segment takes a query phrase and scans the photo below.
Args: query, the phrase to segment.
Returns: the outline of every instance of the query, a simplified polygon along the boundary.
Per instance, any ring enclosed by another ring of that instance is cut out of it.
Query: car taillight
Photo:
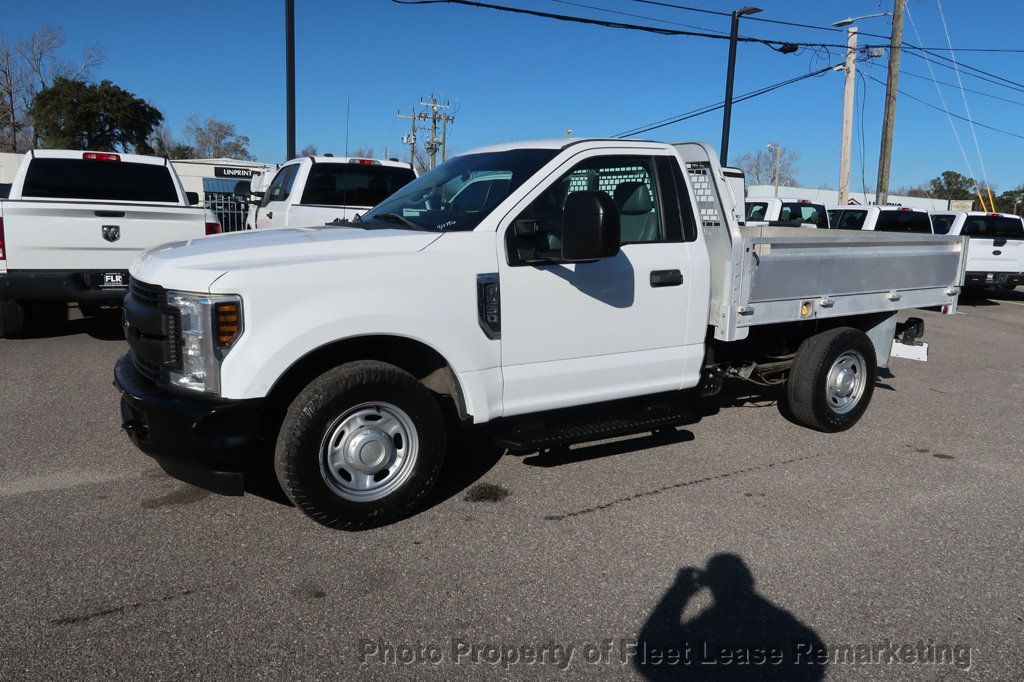
[[[220,224],[216,222],[205,222],[205,235],[222,234],[222,229]]]
[[[121,161],[119,154],[114,153],[84,152],[82,158],[85,160],[112,161]]]
[[[376,160],[368,159],[352,159],[348,162],[350,163],[362,165],[380,165],[380,161]]]
[[[4,218],[0,217],[0,260],[4,260],[6,257],[5,255],[3,219]]]

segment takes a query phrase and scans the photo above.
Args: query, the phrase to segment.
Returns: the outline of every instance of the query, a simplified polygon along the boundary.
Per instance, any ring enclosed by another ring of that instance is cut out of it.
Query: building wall
[[[837,190],[779,186],[778,191],[778,197],[786,199],[805,199],[828,206],[838,205],[839,201],[839,194]],[[949,210],[949,200],[889,195],[888,204],[934,211],[942,211]],[[746,194],[747,198],[764,198],[776,196],[774,185],[753,185],[747,187]],[[875,204],[875,193],[850,192],[850,200],[862,205]]]
[[[0,183],[11,183],[22,161],[24,154],[4,152],[0,154]]]

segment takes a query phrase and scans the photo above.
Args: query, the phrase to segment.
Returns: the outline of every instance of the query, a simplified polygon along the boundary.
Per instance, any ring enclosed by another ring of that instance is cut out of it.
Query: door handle
[[[267,219],[272,219],[273,215],[272,211],[268,211],[266,215]]]
[[[651,287],[656,287],[678,286],[683,283],[683,276],[680,270],[675,269],[671,270],[658,270],[650,272],[650,283]]]

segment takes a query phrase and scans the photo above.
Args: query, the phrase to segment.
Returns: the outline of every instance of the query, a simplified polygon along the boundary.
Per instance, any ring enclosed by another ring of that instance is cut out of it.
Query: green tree
[[[938,177],[931,180],[929,184],[929,195],[933,198],[952,200],[974,199],[975,194],[975,184],[974,180],[955,171],[947,170]]]
[[[996,207],[1000,212],[1013,213],[1020,215],[1022,210],[1024,210],[1024,184],[1014,189],[1005,191],[996,197]]]
[[[153,131],[163,120],[161,112],[143,100],[107,80],[94,85],[76,79],[56,78],[53,85],[35,94],[29,111],[37,130],[49,148],[86,149],[101,151],[121,151],[148,154],[154,153],[150,141]]]

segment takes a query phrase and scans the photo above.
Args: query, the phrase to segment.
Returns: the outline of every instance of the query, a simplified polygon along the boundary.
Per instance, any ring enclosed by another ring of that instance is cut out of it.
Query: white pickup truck
[[[155,245],[221,232],[215,213],[191,205],[199,201],[185,192],[171,164],[166,159],[128,154],[55,150],[38,150],[26,153],[15,176],[9,197],[0,201],[0,338],[24,333],[32,310],[49,308],[64,313],[67,302],[77,302],[86,313],[103,304],[120,302],[127,290],[128,267],[143,250]]]
[[[1012,214],[977,212],[932,212],[931,219],[935,234],[945,234],[969,237],[965,284],[972,287],[995,287],[1011,289],[1024,284],[1024,220],[1019,216]]]
[[[290,161],[279,168],[262,196],[254,216],[254,226],[258,229],[315,226],[338,220],[352,220],[416,178],[416,174],[410,164],[395,161],[349,157],[307,156]]]
[[[747,223],[785,223],[810,225],[824,230],[829,227],[828,218],[824,206],[808,200],[786,200],[775,198],[748,197],[745,201],[745,214]]]
[[[927,234],[932,234],[932,225],[927,211],[908,207],[890,206],[881,207],[876,205],[860,206],[834,206],[827,209],[829,224],[833,229],[848,230],[879,231]]]
[[[278,480],[296,506],[320,523],[337,528],[365,528],[407,515],[422,501],[440,472],[450,428],[490,425],[499,445],[524,450],[694,422],[727,378],[784,386],[791,413],[799,423],[828,433],[849,428],[862,416],[872,396],[876,367],[888,364],[895,334],[908,341],[922,331],[920,322],[897,325],[897,310],[929,306],[955,312],[965,252],[962,238],[740,225],[715,153],[706,144],[561,139],[487,147],[456,157],[414,181],[352,224],[314,228],[247,232],[151,249],[134,264],[125,320],[129,352],[116,363],[123,427],[135,443],[174,476],[221,492],[240,494],[262,447],[272,449]],[[482,202],[463,205],[442,200],[472,182],[493,182]]]

